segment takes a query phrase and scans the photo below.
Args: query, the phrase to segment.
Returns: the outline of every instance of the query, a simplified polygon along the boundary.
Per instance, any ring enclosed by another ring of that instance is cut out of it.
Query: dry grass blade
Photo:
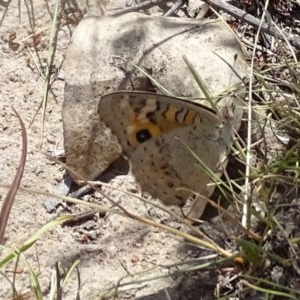
[[[56,35],[57,23],[58,14],[60,5],[60,1],[56,1],[54,14],[53,17],[52,27],[49,44],[49,48],[47,62],[47,66],[45,76],[46,80],[45,81],[43,96],[42,105],[42,110],[41,131],[41,145],[43,141],[44,123],[46,111],[48,96],[49,86],[51,71],[51,67],[54,56],[55,47],[54,44],[54,40]]]
[[[12,252],[6,256],[0,259],[0,270],[17,255],[24,252],[34,245],[45,233],[60,225],[64,223],[72,218],[72,216],[60,216],[46,224],[40,228],[35,232],[25,241],[16,249],[16,247],[13,252]]]
[[[51,283],[50,300],[55,299],[59,300],[64,298],[63,297],[63,289],[67,284],[70,280],[71,275],[73,274],[75,270],[77,270],[78,282],[77,295],[76,299],[80,299],[80,275],[78,270],[78,266],[80,262],[80,260],[76,260],[69,269],[66,269],[61,262],[56,263],[55,270],[55,271],[52,275]]]
[[[249,287],[254,290],[262,292],[266,295],[273,295],[279,297],[276,299],[298,299],[298,297],[294,295],[283,292],[277,291],[278,290],[273,290],[266,288],[262,288],[249,282],[245,280],[241,281],[244,285]],[[280,286],[280,288],[285,288],[282,286]],[[261,278],[259,278],[259,281],[261,281]],[[291,292],[290,288],[289,291],[290,292]],[[292,292],[296,292],[298,291],[294,291]]]
[[[211,250],[227,258],[231,258],[237,254],[225,250],[220,247],[212,241],[205,241],[186,233],[171,227],[154,221],[148,218],[137,215],[132,213],[122,206],[109,197],[93,184],[86,181],[92,188],[94,190],[101,194],[122,211],[125,216],[132,219],[157,228],[167,231],[192,243],[206,248]],[[86,204],[82,201],[77,199],[73,199],[69,197],[62,197],[65,201],[73,203],[79,203],[83,205],[88,205],[86,206],[97,208],[104,211],[108,210],[98,205],[93,205],[90,203]],[[113,212],[112,210],[109,211]]]
[[[236,225],[243,233],[257,241],[261,240],[261,236],[257,234],[250,229],[245,228],[236,218],[225,209],[224,208],[208,198],[206,198],[207,202],[212,206],[216,208],[222,213]]]
[[[3,242],[4,234],[11,208],[15,198],[15,196],[20,185],[20,183],[24,170],[26,160],[27,152],[27,142],[26,129],[24,124],[20,116],[17,111],[13,108],[13,110],[19,120],[21,128],[22,134],[22,153],[18,169],[12,184],[3,202],[3,203],[0,214],[0,243],[2,244]]]
[[[78,199],[74,199],[70,197],[64,196],[55,195],[50,193],[39,190],[33,190],[25,188],[21,188],[21,190],[31,193],[35,193],[48,196],[54,196],[67,202],[75,204],[79,204],[83,206],[96,209],[100,211],[107,211],[111,213],[118,214],[122,216],[131,218],[132,219],[162,230],[165,230],[194,244],[204,247],[213,251],[227,258],[231,258],[237,254],[230,251],[225,250],[220,247],[215,243],[211,241],[208,242],[176,229],[160,223],[158,223],[148,218],[137,215],[129,211],[114,201],[91,183],[89,183],[93,189],[100,193],[110,201],[122,211],[111,209],[105,206],[86,202]],[[59,217],[43,227],[35,234],[33,235],[21,246],[20,251],[24,251],[28,248],[46,231],[53,226],[56,226],[64,223],[73,219],[73,215],[67,215]],[[10,256],[1,262],[0,260],[0,267],[10,259],[13,258]],[[0,186],[4,187],[6,186],[0,183]],[[51,224],[55,222],[55,225]]]
[[[259,25],[258,32],[257,36],[255,37],[254,48],[251,60],[251,64],[249,78],[250,78],[249,91],[248,114],[247,141],[248,139],[246,150],[247,155],[246,158],[246,163],[245,186],[245,193],[243,211],[242,221],[242,225],[247,228],[250,228],[250,223],[251,215],[250,211],[251,201],[251,185],[250,181],[251,169],[251,144],[252,130],[251,132],[252,126],[252,103],[251,105],[252,99],[253,84],[254,76],[254,63],[255,59],[256,47],[258,44],[258,40],[259,36],[265,15],[267,6],[268,4],[268,0],[265,5],[265,8]]]
[[[183,59],[190,71],[197,84],[201,90],[204,95],[206,99],[210,104],[212,108],[216,111],[218,111],[218,109],[214,101],[213,100],[212,96],[209,91],[206,85],[200,76],[200,75],[196,70],[192,64],[190,62],[185,55],[183,55]]]
[[[203,271],[220,265],[226,261],[225,257],[217,260],[207,262],[199,260],[195,261],[185,262],[180,261],[171,265],[155,265],[147,269],[133,274],[129,274],[119,278],[118,282],[108,285],[100,291],[99,295],[99,299],[107,299],[110,297],[114,299],[118,299],[118,296],[122,293],[131,289],[135,285],[139,284],[148,283],[151,281],[156,281],[160,279],[174,277],[180,277],[195,271]]]

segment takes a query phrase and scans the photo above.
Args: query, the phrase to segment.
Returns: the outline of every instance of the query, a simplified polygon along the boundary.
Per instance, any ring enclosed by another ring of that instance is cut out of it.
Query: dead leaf
[[[44,35],[44,33],[42,32],[35,34],[26,41],[26,46],[35,48],[37,46],[41,43],[42,39],[42,38]]]
[[[16,39],[16,32],[14,31],[9,34],[8,44],[10,48],[14,51],[17,51],[20,45],[19,43],[13,41]]]
[[[78,25],[78,24],[83,18],[83,11],[79,9],[75,9],[70,13],[64,13],[62,16],[61,21],[61,25],[70,25],[68,24]]]

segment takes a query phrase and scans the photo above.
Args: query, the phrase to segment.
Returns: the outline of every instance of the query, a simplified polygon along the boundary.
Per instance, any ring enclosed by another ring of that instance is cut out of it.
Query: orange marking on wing
[[[188,109],[188,113],[185,115],[184,120],[184,124],[186,125],[190,125],[194,124],[194,122],[196,115],[195,111],[189,110]]]
[[[127,134],[129,142],[132,147],[136,147],[141,143],[137,141],[136,135],[137,133],[142,130],[148,130],[152,138],[160,135],[162,132],[161,128],[159,126],[148,121],[148,122],[142,121],[144,122],[142,122],[138,120],[134,120],[127,128]]]
[[[164,115],[166,119],[167,120],[171,122],[176,122],[176,115],[178,111],[179,113],[180,109],[179,110],[176,106],[170,105],[169,105],[168,109],[164,113]]]

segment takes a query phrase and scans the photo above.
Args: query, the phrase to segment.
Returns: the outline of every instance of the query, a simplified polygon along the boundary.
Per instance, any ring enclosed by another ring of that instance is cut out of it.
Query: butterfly
[[[167,205],[184,206],[192,191],[201,195],[207,193],[206,186],[211,180],[209,173],[205,169],[216,171],[228,155],[232,141],[233,129],[231,118],[221,117],[208,107],[192,102],[148,92],[120,91],[103,95],[99,101],[98,112],[99,117],[117,138],[123,150],[123,154],[130,162],[132,172],[143,191],[147,192]],[[197,162],[198,157],[201,163]]]

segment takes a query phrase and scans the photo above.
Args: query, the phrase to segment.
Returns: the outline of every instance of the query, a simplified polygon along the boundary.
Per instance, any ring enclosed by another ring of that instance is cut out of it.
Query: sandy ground
[[[21,135],[20,127],[12,109],[12,105],[18,111],[26,125],[29,146],[25,172],[21,183],[22,187],[46,191],[55,192],[58,184],[62,180],[64,172],[63,168],[46,157],[43,153],[63,148],[62,122],[61,111],[64,89],[64,81],[57,79],[54,72],[51,77],[51,88],[48,99],[44,125],[44,137],[41,149],[41,104],[45,83],[39,71],[46,66],[50,29],[44,32],[38,45],[34,48],[30,39],[22,42],[16,52],[12,48],[14,44],[9,43],[10,36],[15,33],[17,38],[12,42],[19,42],[33,32],[51,26],[51,17],[54,1],[36,1],[32,4],[26,1],[21,1],[21,6],[19,11],[18,1],[0,3],[1,18],[0,23],[0,65],[1,69],[0,110],[0,150],[0,182],[11,183],[17,168],[21,153],[20,145]],[[30,288],[30,279],[25,260],[38,276],[44,296],[48,295],[50,286],[51,276],[55,270],[56,263],[61,262],[67,269],[75,260],[80,259],[79,272],[81,281],[80,292],[81,299],[94,299],[98,292],[109,284],[116,284],[121,277],[159,265],[165,265],[184,260],[193,259],[203,252],[198,249],[190,246],[168,233],[120,216],[111,214],[100,215],[96,214],[91,220],[72,226],[57,227],[49,231],[29,250],[24,255],[19,263],[19,271],[16,275],[16,286],[19,293],[26,293]],[[47,213],[44,207],[45,196],[19,191],[12,209],[5,236],[9,247],[0,251],[2,258],[11,248],[17,246],[39,228],[57,215],[69,212],[80,212],[88,210],[77,205],[65,208],[61,207],[52,214]],[[119,299],[167,299],[168,294],[174,299],[198,299],[201,295],[208,299],[213,299],[213,288],[219,274],[210,274],[211,277],[200,280],[200,275],[195,273],[195,277],[161,279],[130,286],[131,290],[120,294]],[[61,67],[74,25],[61,27],[58,33],[56,49],[53,64],[55,70]],[[136,211],[141,215],[148,216],[148,208],[132,197],[122,195],[114,190],[110,195],[129,210]],[[74,299],[79,285],[76,271],[64,289],[63,299]],[[12,289],[7,279],[0,275],[0,299],[8,299],[12,294]],[[131,190],[137,190],[130,176],[118,176],[111,182],[118,186],[127,187]],[[149,210],[155,220],[173,224],[168,215],[155,210]],[[9,263],[3,271],[12,281],[14,265]],[[109,203],[97,195],[86,198],[97,203]],[[0,205],[7,191],[2,187],[0,199]],[[174,223],[178,230],[182,226]]]

